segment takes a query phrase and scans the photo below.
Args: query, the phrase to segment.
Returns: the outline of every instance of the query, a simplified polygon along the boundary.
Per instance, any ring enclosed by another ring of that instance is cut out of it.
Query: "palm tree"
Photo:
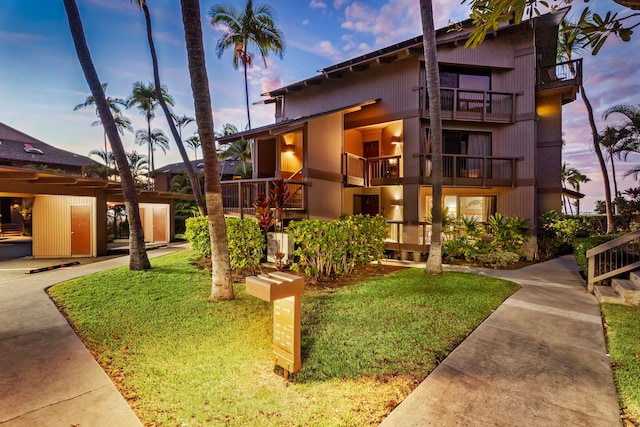
[[[440,97],[440,86],[436,47],[436,38],[433,17],[432,0],[420,0],[420,5],[423,36],[423,46],[426,70],[427,90],[429,94],[429,129],[431,142],[432,176],[432,229],[429,253],[425,268],[425,274],[442,274],[442,222],[443,218],[442,211],[442,127]]]
[[[233,5],[214,5],[209,12],[211,25],[215,27],[218,24],[222,24],[226,27],[224,32],[218,40],[216,47],[216,55],[220,58],[228,48],[233,48],[233,69],[237,69],[241,62],[243,67],[245,86],[245,97],[248,126],[251,130],[251,123],[249,107],[248,80],[247,69],[253,62],[253,55],[250,51],[253,47],[257,48],[263,60],[265,68],[267,68],[266,58],[271,51],[282,58],[285,47],[285,41],[284,36],[276,25],[276,11],[270,6],[265,4],[257,5],[254,9],[252,0],[247,0],[244,10],[239,10]]]
[[[569,182],[570,178],[576,171],[576,169],[569,166],[568,162],[563,162],[561,172],[561,183],[563,189],[567,189],[567,185]],[[567,207],[568,200],[566,195],[562,195],[562,202],[564,214],[568,214],[569,210]]]
[[[150,135],[146,130],[141,129],[136,132],[135,141],[137,145],[147,145],[148,150],[151,154],[150,161],[150,168],[151,172],[155,172],[154,153],[156,148],[160,148],[165,154],[169,147],[169,141],[167,137],[161,129],[153,129]]]
[[[127,117],[121,115],[120,106],[126,106],[126,101],[121,98],[113,98],[105,95],[106,100],[110,110],[113,114],[115,123],[121,135],[123,135],[125,130],[132,131],[131,122]],[[74,106],[73,111],[90,107],[95,107],[96,105],[94,95],[88,95],[83,103],[78,104]],[[104,153],[108,152],[107,145],[107,136],[106,131],[103,131],[104,139]],[[102,158],[105,163],[105,170],[109,169],[109,158]],[[97,126],[102,125],[101,120],[92,121],[92,126]],[[106,92],[108,84],[106,82],[101,84],[103,92]],[[99,119],[98,109],[96,108],[96,115]]]
[[[134,151],[126,153],[128,165],[136,183],[137,187],[142,188],[144,187],[143,177],[148,173],[149,166],[148,158],[144,155],[137,153],[134,149]]]
[[[185,115],[179,116],[175,114],[172,113],[172,117],[176,126],[178,131],[179,137],[182,141],[182,131],[188,124],[193,123],[195,119],[192,117]]]
[[[232,283],[222,197],[222,188],[220,182],[218,163],[216,157],[213,117],[202,35],[200,8],[199,0],[181,0],[182,15],[191,84],[194,101],[194,108],[198,130],[202,145],[204,163],[206,204],[208,215],[209,229],[211,245],[212,281],[211,299],[216,301],[229,300],[235,298]]]
[[[161,87],[160,91],[162,96],[158,97],[155,86],[152,82],[146,85],[142,82],[137,82],[133,84],[132,94],[127,99],[127,107],[137,106],[141,113],[145,115],[147,123],[147,135],[151,134],[151,120],[155,115],[154,111],[159,102],[159,98],[163,99],[165,103],[173,106],[174,102],[172,97],[168,95],[166,87]],[[151,144],[148,148],[147,158],[152,159]],[[149,170],[148,183],[147,185],[149,190],[151,184],[150,175],[151,170]]]
[[[82,69],[98,110],[98,114],[109,139],[120,175],[122,192],[130,224],[130,234],[129,245],[130,249],[129,268],[133,270],[151,269],[151,266],[145,249],[144,236],[142,227],[136,190],[132,174],[129,169],[123,144],[112,116],[98,75],[95,69],[86,40],[82,23],[75,0],[63,0],[72,37],[80,65]]]
[[[630,153],[640,153],[640,105],[636,106],[624,105],[616,105],[606,110],[602,117],[606,120],[612,114],[616,113],[624,115],[624,120],[618,128],[620,133],[618,143],[616,149],[616,153],[619,159],[626,161]],[[635,166],[630,170],[625,172],[624,177],[633,175],[637,178],[639,172],[640,174],[640,166]]]
[[[201,144],[200,139],[198,134],[196,133],[190,137],[185,140],[185,142],[189,148],[193,149],[194,151],[194,160],[197,161],[198,159],[198,155],[197,151],[199,147],[200,148]]]
[[[576,192],[580,193],[580,183],[586,183],[591,181],[587,176],[579,172],[577,169],[573,168],[573,173],[569,176],[568,182],[573,188]],[[576,198],[575,202],[576,210],[576,215],[580,215],[580,199]]]
[[[243,174],[243,178],[249,178],[247,175],[247,169],[246,164],[251,162],[251,151],[249,141],[242,139],[234,142],[225,146],[226,148],[219,153],[219,158],[223,160],[229,159],[233,159],[238,160],[242,162]]]
[[[99,158],[105,164],[95,171],[102,179],[108,180],[112,176],[117,174],[117,169],[112,169],[107,166],[111,163],[115,164],[115,160],[113,152],[107,151],[102,149],[98,150],[92,150],[88,153],[90,157],[95,156]]]
[[[172,135],[174,139],[193,187],[196,203],[202,216],[206,213],[200,186],[183,144],[180,133],[177,129],[173,120],[173,116],[167,105],[168,103],[174,105],[166,101],[163,95],[161,82],[159,72],[159,67],[154,43],[151,19],[146,0],[130,0],[137,4],[144,13],[147,33],[147,39],[152,60],[156,96],[164,113]]]

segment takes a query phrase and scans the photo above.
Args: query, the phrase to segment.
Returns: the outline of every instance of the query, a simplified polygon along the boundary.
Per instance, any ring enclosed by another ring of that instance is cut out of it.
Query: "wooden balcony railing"
[[[443,185],[452,186],[488,187],[497,186],[515,187],[516,181],[516,163],[521,158],[464,155],[460,154],[443,154]],[[432,154],[417,154],[420,158],[421,177],[426,180],[425,184],[431,184],[432,159],[431,161]]]
[[[587,285],[588,291],[593,293],[595,283],[602,280],[639,268],[640,268],[640,230],[635,231],[602,244],[587,251],[586,254],[588,261],[588,278]]]
[[[538,90],[546,90],[581,85],[583,76],[582,69],[582,58],[574,60],[560,63],[550,66],[542,67],[538,68],[537,83]]]
[[[222,189],[223,205],[225,214],[243,217],[246,215],[255,215],[255,209],[253,205],[258,194],[262,194],[269,195],[272,181],[276,178],[267,178],[267,179],[222,181]],[[308,204],[307,182],[303,181],[294,181],[288,180],[287,184],[289,188],[291,196],[291,200],[286,211],[291,212],[306,213]]]
[[[400,163],[403,156],[386,156],[365,158],[348,153],[344,153],[343,164],[343,173],[346,185],[357,186],[373,186],[398,184],[400,181]]]
[[[441,104],[441,114],[443,119],[489,122],[511,123],[515,122],[516,113],[515,102],[516,93],[452,88],[442,87],[440,96]],[[428,117],[429,113],[429,100],[424,87],[419,88],[420,106],[423,117]]]

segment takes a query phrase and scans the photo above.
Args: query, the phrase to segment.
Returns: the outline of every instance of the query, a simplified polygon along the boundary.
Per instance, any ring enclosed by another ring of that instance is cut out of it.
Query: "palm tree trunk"
[[[613,154],[611,151],[609,154],[611,163],[611,167],[612,177],[614,188],[614,200],[617,198],[618,194],[618,188],[616,174],[615,165],[614,161]],[[615,214],[618,214],[618,206],[614,202],[614,206],[612,208]]]
[[[612,203],[609,177],[604,158],[598,139],[599,139],[597,128],[594,118],[592,105],[586,95],[583,84],[579,88],[583,101],[587,109],[589,123],[591,128],[594,148],[602,174],[605,194],[605,204],[607,220],[607,234],[611,234],[615,233],[615,226],[613,218]]]
[[[436,39],[433,18],[432,0],[420,0],[420,5],[423,34],[423,42],[426,72],[427,88],[429,96],[429,127],[431,135],[432,183],[432,229],[429,253],[425,268],[425,274],[442,274],[442,127],[440,97],[440,87],[436,45]]]
[[[187,153],[182,142],[181,135],[178,131],[164,98],[162,91],[162,87],[159,74],[159,69],[156,51],[153,39],[152,27],[150,15],[146,2],[141,5],[145,16],[148,42],[152,59],[155,89],[157,98],[162,108],[187,172],[191,185],[194,196],[200,215],[204,216],[206,213],[202,195],[202,191],[191,162],[189,161]]]
[[[216,301],[229,300],[234,298],[232,283],[222,199],[222,188],[220,183],[218,163],[216,155],[214,129],[212,115],[211,103],[202,36],[200,8],[199,0],[181,0],[182,15],[187,49],[190,78],[194,101],[194,108],[203,154],[205,178],[205,191],[211,246],[212,270],[212,284],[211,299]]]
[[[75,0],[63,0],[68,19],[72,37],[80,64],[99,111],[100,119],[109,139],[116,163],[120,174],[122,191],[130,226],[130,254],[129,269],[134,270],[150,269],[151,266],[146,252],[136,190],[131,172],[129,168],[124,148],[104,94],[87,45],[82,23]]]
[[[248,123],[248,128],[250,131],[251,127],[250,111],[249,104],[248,84],[247,65],[247,64],[245,60],[243,60],[244,73],[245,91],[245,99],[247,115]],[[246,49],[246,45],[245,43],[245,47]]]

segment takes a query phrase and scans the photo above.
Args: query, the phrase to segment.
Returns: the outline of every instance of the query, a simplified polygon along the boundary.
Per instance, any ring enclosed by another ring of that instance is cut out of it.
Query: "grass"
[[[440,277],[425,277],[419,269],[404,270],[337,290],[307,292],[303,297],[302,332],[303,367],[290,382],[275,374],[271,353],[272,339],[272,304],[244,294],[244,284],[237,284],[235,301],[215,304],[207,301],[210,288],[210,275],[192,265],[196,255],[188,251],[153,259],[153,271],[133,272],[124,267],[53,286],[49,291],[95,357],[116,383],[145,425],[202,425],[273,426],[277,425],[352,426],[377,425],[437,364],[507,297],[518,288],[516,284],[492,278],[449,272]]]
[[[617,387],[621,405],[625,417],[632,423],[640,426],[640,388],[637,383],[640,376],[640,307],[633,307],[609,304],[603,304],[602,308],[607,334],[608,347],[612,365],[614,369],[614,376]]]

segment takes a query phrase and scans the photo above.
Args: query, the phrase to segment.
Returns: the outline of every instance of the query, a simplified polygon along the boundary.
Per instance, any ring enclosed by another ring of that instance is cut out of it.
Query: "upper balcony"
[[[443,154],[442,182],[443,186],[458,187],[516,187],[516,163],[520,158],[507,157],[479,156],[456,154]],[[417,154],[420,158],[421,175],[425,184],[431,184],[432,160],[432,154]]]
[[[388,185],[395,185],[400,183],[400,164],[402,156],[398,155],[394,156],[385,156],[364,158],[350,153],[344,153],[343,158],[343,173],[345,186],[358,186],[362,187]]]
[[[554,65],[538,68],[537,81],[537,91],[556,91],[567,92],[571,98],[564,98],[570,100],[575,99],[575,95],[579,86],[582,85],[583,74],[582,69],[582,58],[574,60],[562,62]]]
[[[441,87],[441,94],[440,98],[442,119],[447,120],[453,120],[500,123],[511,123],[515,122],[516,113],[515,104],[516,93],[477,90]],[[420,88],[420,108],[422,117],[428,118],[429,114],[429,101],[428,96],[422,96],[424,88]]]
[[[238,216],[242,218],[246,215],[255,215],[255,210],[254,205],[256,198],[259,194],[269,195],[271,187],[271,182],[276,178],[266,178],[266,179],[221,181],[224,214],[231,216]],[[298,218],[306,216],[308,208],[308,203],[307,182],[287,180],[287,184],[291,195],[289,206],[285,209],[288,218]]]

